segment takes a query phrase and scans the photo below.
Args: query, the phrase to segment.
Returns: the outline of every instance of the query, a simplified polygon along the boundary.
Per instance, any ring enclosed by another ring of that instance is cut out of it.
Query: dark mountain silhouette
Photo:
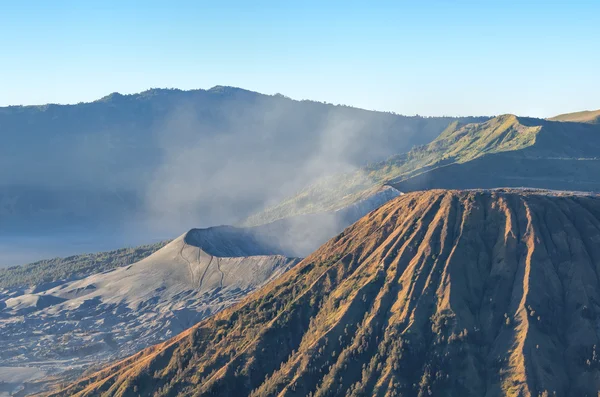
[[[114,230],[114,224],[139,223],[142,230],[155,219],[154,225],[175,234],[191,227],[233,223],[262,208],[268,203],[290,194],[320,176],[384,159],[391,155],[431,141],[455,119],[447,117],[434,118],[408,117],[310,101],[295,101],[280,95],[265,95],[237,88],[218,86],[208,90],[152,89],[138,94],[126,95],[114,93],[94,102],[71,105],[15,106],[0,108],[0,220],[0,232],[9,232],[65,228],[78,231],[104,227]]]
[[[600,370],[598,320],[600,313],[600,200],[598,196],[531,191],[434,191],[409,193],[393,200],[358,221],[279,278],[236,305],[208,319],[167,342],[154,346],[79,381],[52,395],[59,396],[272,396],[540,396],[596,396],[600,386]]]

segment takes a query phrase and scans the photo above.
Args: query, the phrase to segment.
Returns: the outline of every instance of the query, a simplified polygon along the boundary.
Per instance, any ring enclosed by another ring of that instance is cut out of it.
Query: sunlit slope
[[[593,111],[584,111],[572,113],[562,114],[549,119],[549,120],[558,121],[575,122],[596,123],[596,124],[600,122],[600,110]]]
[[[237,302],[249,293],[282,274],[300,260],[283,256],[278,248],[259,238],[250,230],[223,226],[205,229],[193,229],[140,261],[111,270],[100,269],[92,275],[68,281],[60,280],[44,285],[27,288],[0,289],[0,367],[32,367],[53,375],[29,389],[38,390],[45,388],[46,384],[63,383],[86,370],[136,353],[149,346],[166,340],[189,328],[201,320]],[[60,263],[53,270],[67,272],[71,269],[62,269]],[[18,383],[10,387],[19,388]]]
[[[462,124],[458,122],[451,123],[439,137],[429,144],[417,147],[408,152],[391,157],[385,161],[372,164],[353,172],[325,178],[250,219],[254,221],[262,219],[268,221],[296,213],[316,212],[323,209],[334,210],[369,196],[387,183],[402,192],[434,188],[449,188],[458,189],[471,188],[526,187],[573,190],[600,190],[600,125],[580,123],[565,123],[506,115],[502,115],[481,123]]]
[[[74,384],[53,395],[106,396],[154,395],[159,396],[274,396],[537,396],[545,392],[562,396],[593,396],[600,390],[597,320],[600,314],[600,198],[524,191],[434,191],[405,194],[366,216],[282,276],[233,307],[222,312],[169,341],[146,350]]]
[[[600,191],[600,126],[580,123],[562,123],[536,119],[518,118],[514,116],[503,116],[504,122],[499,129],[490,128],[493,121],[479,125],[468,125],[454,130],[449,129],[437,140],[427,146],[424,157],[429,158],[427,165],[388,181],[391,185],[403,191],[408,191],[435,188],[461,188],[526,187],[565,190]],[[436,148],[444,148],[441,152],[436,152]]]

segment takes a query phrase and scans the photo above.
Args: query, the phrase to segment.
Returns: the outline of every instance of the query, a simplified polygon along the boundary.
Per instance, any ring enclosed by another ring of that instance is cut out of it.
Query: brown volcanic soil
[[[194,395],[235,396],[335,396],[537,396],[546,392],[560,396],[596,396],[600,387],[599,326],[600,312],[600,197],[507,191],[436,191],[404,194],[365,217],[333,239],[286,274],[242,301],[169,341],[153,347],[75,383],[55,395],[157,396]]]

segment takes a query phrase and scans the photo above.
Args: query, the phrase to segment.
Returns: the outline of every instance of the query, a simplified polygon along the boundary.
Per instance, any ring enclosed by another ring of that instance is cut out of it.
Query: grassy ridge
[[[549,120],[556,121],[575,122],[598,123],[600,122],[600,110],[596,110],[594,111],[584,111],[572,113],[562,114],[549,119]]]
[[[350,173],[327,177],[300,191],[295,195],[247,219],[243,225],[256,225],[299,214],[336,210],[351,204],[372,194],[383,185],[397,179],[402,179],[446,165],[456,163],[464,163],[489,154],[520,150],[533,146],[542,127],[538,125],[532,126],[521,124],[515,115],[502,115],[482,123],[463,124],[457,121],[452,122],[437,139],[427,145],[418,146],[406,153],[393,156],[384,161],[371,164]]]
[[[61,258],[46,259],[29,264],[0,269],[0,288],[27,287],[61,280],[82,278],[92,274],[110,270],[136,262],[150,255],[167,244],[168,240],[157,243],[130,248],[123,248],[112,251],[77,255]]]

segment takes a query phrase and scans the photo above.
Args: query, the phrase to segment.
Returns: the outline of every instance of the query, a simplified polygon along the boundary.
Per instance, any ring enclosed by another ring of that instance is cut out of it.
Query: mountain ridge
[[[600,386],[600,365],[595,349],[600,339],[595,322],[600,312],[600,252],[593,242],[600,240],[600,199],[597,195],[525,190],[491,190],[450,191],[438,190],[410,193],[393,200],[360,220],[279,278],[232,307],[168,341],[97,372],[52,395],[171,396],[175,395],[386,396],[406,395],[535,396],[545,393],[569,396],[595,395]]]
[[[33,288],[0,289],[0,367],[34,368],[46,375],[33,383],[3,385],[10,391],[25,387],[30,391],[43,390],[56,383],[66,381],[88,369],[123,357],[178,334],[204,318],[236,302],[245,295],[294,266],[300,259],[280,255],[281,251],[252,237],[248,231],[232,228],[221,227],[208,229],[193,229],[180,236],[143,259],[134,263],[70,280],[62,280]]]
[[[136,262],[150,255],[171,241],[162,241],[157,243],[117,249],[117,250],[97,252],[46,259],[26,264],[13,266],[0,269],[0,289],[11,288],[20,288],[39,287],[56,282],[81,278],[94,273],[110,270]]]
[[[141,231],[147,232],[149,241],[176,234],[195,226],[205,227],[239,222],[271,203],[300,189],[321,176],[358,167],[433,140],[455,118],[404,116],[306,100],[298,101],[279,95],[267,95],[236,88],[218,86],[211,89],[191,91],[160,89],[129,95],[113,94],[92,102],[79,104],[8,107],[0,108],[0,130],[4,139],[0,149],[0,234],[57,231],[80,234],[82,230],[97,233],[125,229],[124,235]],[[467,121],[485,120],[483,117],[459,119]],[[18,179],[11,170],[20,170]]]
[[[375,113],[390,114],[407,118],[446,118],[450,119],[489,118],[491,116],[454,116],[438,115],[434,116],[408,115],[395,112],[372,109],[365,109],[357,106],[344,104],[334,104],[329,102],[310,99],[296,99],[281,93],[268,94],[258,91],[235,86],[223,85],[216,85],[209,88],[192,88],[188,89],[172,88],[151,88],[140,91],[128,93],[123,93],[116,91],[92,100],[73,103],[68,103],[50,102],[39,104],[24,104],[0,106],[0,109],[21,108],[38,108],[44,110],[54,107],[86,105],[105,102],[110,102],[113,100],[123,100],[148,99],[154,96],[181,93],[185,94],[204,93],[223,94],[230,95],[234,94],[249,95],[255,95],[280,98],[296,102],[305,102],[328,105]]]
[[[174,335],[235,302],[267,281],[280,275],[298,262],[297,258],[307,255],[361,217],[400,193],[389,187],[377,195],[338,211],[296,216],[253,227],[218,226],[192,229],[169,243],[134,249],[70,257],[63,260],[46,261],[0,271],[0,286],[4,282],[8,288],[0,288],[0,366],[29,367],[48,375],[37,380],[35,384],[12,384],[6,387],[14,389],[42,390],[59,381],[66,381],[84,370],[89,371],[101,363],[121,358]],[[67,369],[65,362],[74,361],[78,366]],[[63,336],[56,342],[57,331]],[[42,279],[44,283],[30,283]]]
[[[563,190],[590,191],[600,191],[600,181],[597,177],[600,166],[598,153],[600,149],[600,128],[595,125],[579,123],[566,123],[511,116],[503,120],[510,120],[509,131],[525,133],[514,139],[496,146],[492,145],[491,151],[477,150],[473,153],[458,151],[459,157],[454,158],[446,152],[432,164],[430,170],[426,167],[416,169],[421,172],[413,174],[409,173],[387,182],[398,189],[408,191],[432,188],[477,188],[522,187]],[[454,132],[460,135],[474,127],[467,125],[458,129]],[[437,140],[427,147],[436,146]],[[491,123],[497,119],[493,119],[483,125]]]
[[[600,123],[600,110],[585,110],[587,111],[582,111],[570,113],[567,113],[555,116],[548,119],[553,121],[574,122],[599,123]]]
[[[271,213],[285,214],[308,210],[307,202],[313,207],[333,210],[338,206],[344,206],[385,185],[390,185],[402,192],[439,188],[444,189],[459,189],[517,187],[580,191],[600,191],[600,155],[600,129],[598,125],[581,123],[568,123],[504,114],[480,123],[461,123],[455,120],[435,139],[429,144],[418,146],[407,152],[391,156],[385,160],[362,167],[357,171],[326,177],[306,187],[296,194],[263,211],[260,216],[267,216]]]

